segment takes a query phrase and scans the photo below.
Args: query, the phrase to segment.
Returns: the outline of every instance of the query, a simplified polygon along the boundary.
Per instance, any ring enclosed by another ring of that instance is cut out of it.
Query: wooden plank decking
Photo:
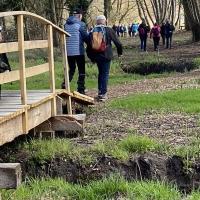
[[[47,91],[28,91],[27,94],[27,105],[25,106],[21,104],[21,98],[20,91],[2,91],[2,93],[0,101],[0,145],[13,140],[16,137],[20,135],[28,133],[28,131],[42,123],[47,120],[52,116],[51,111],[51,102],[55,95],[46,90]],[[27,122],[27,131],[24,131],[23,124],[23,115],[27,112],[28,119]]]
[[[42,90],[38,91],[36,90],[27,91],[27,105],[25,106],[21,104],[21,96],[20,91],[2,91],[0,102],[0,146],[4,144],[13,140],[18,136],[23,134],[27,134],[30,130],[36,127],[46,121],[52,117],[52,101],[58,96],[62,96],[66,97],[66,95],[71,97],[72,99],[77,100],[83,104],[90,105],[94,103],[93,98],[82,95],[79,96],[77,92],[73,93],[62,90],[57,90],[54,94],[49,91],[51,90]],[[27,116],[27,129],[24,129],[23,125],[24,123],[24,117],[25,113]]]
[[[10,116],[14,113],[16,112],[20,113],[24,111],[25,108],[30,109],[28,108],[34,107],[39,104],[49,99],[53,98],[53,96],[50,92],[50,91],[45,90],[47,91],[28,91],[27,96],[27,106],[23,106],[21,103],[21,98],[20,91],[2,91],[0,102],[0,122],[1,124],[2,120]]]

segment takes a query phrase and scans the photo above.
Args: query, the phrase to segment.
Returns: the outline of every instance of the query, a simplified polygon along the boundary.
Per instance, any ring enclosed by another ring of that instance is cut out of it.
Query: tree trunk
[[[109,21],[111,9],[111,0],[104,0],[104,14],[107,20],[108,21]]]
[[[194,24],[191,26],[191,27],[193,35],[193,41],[200,41],[200,24],[198,23]]]
[[[188,17],[187,18],[186,13],[184,17],[185,19],[185,28],[187,31],[191,31],[190,23]]]
[[[200,8],[200,4],[197,2],[200,0],[182,0],[182,3],[184,8],[185,14],[187,19],[190,19],[186,21],[188,21],[192,31],[193,35],[193,41],[200,41],[200,13],[198,12],[197,12]]]

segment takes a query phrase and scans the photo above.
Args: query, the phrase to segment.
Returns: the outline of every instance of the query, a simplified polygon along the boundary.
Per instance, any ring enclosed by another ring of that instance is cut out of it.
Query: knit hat
[[[96,17],[96,21],[101,20],[106,20],[106,17],[104,15],[100,15]]]

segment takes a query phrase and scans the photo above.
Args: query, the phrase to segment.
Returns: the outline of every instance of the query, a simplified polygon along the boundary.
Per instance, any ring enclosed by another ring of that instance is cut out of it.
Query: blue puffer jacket
[[[72,36],[68,38],[67,39],[67,48],[68,56],[71,56],[84,55],[85,52],[84,47],[84,42],[87,42],[88,38],[88,33],[87,35],[86,27],[85,23],[81,21],[77,18],[74,16],[72,16],[68,18],[64,26],[65,31],[69,33]]]

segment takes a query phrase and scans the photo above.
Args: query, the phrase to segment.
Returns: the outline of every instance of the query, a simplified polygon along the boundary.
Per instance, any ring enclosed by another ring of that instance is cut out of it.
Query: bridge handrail
[[[28,102],[27,99],[27,95],[26,78],[37,75],[45,72],[49,72],[50,77],[49,75],[50,90],[52,94],[52,101],[51,108],[52,116],[56,116],[56,100],[55,93],[56,95],[55,84],[54,59],[53,42],[53,29],[59,32],[61,40],[63,63],[64,69],[65,87],[69,93],[70,91],[68,69],[67,53],[66,44],[66,36],[71,36],[69,34],[59,27],[53,24],[53,23],[46,19],[33,13],[28,12],[24,11],[15,11],[11,12],[4,12],[0,13],[0,17],[17,16],[17,27],[18,41],[16,42],[0,43],[0,53],[4,53],[16,51],[19,52],[19,70],[9,72],[1,73],[0,76],[0,84],[7,83],[17,80],[21,81],[20,82],[21,100],[21,104],[27,106]],[[47,27],[47,40],[42,40],[24,41],[24,16],[32,17],[39,21]],[[25,57],[25,49],[36,49],[39,48],[48,48],[48,62],[44,64],[32,67],[26,68]],[[28,132],[28,116],[26,111],[23,118],[23,126],[24,132]],[[69,114],[72,114],[71,103],[71,97],[69,97],[68,102],[68,108]]]

